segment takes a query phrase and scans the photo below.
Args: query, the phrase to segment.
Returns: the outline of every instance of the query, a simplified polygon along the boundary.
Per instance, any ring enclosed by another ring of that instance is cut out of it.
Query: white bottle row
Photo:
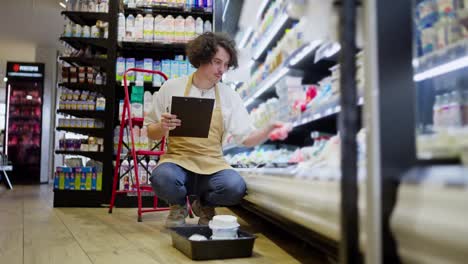
[[[154,16],[150,14],[146,14],[144,18],[140,13],[135,17],[131,14],[126,17],[123,13],[119,13],[118,24],[118,40],[121,41],[148,42],[173,43],[185,43],[206,32],[212,32],[212,25],[210,21],[204,21],[198,16],[195,20],[191,15],[184,19],[181,15],[175,18],[171,15],[164,17],[161,15]]]

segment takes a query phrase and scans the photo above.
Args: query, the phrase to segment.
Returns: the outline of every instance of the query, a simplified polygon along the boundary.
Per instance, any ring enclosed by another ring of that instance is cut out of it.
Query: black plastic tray
[[[193,260],[227,259],[230,258],[243,258],[252,256],[253,247],[256,236],[240,230],[238,232],[238,238],[231,240],[216,240],[196,241],[192,241],[188,239],[191,235],[196,234],[204,235],[205,237],[210,238],[212,234],[211,229],[207,226],[183,226],[171,228],[172,232],[171,233],[173,246],[183,253],[188,257]]]

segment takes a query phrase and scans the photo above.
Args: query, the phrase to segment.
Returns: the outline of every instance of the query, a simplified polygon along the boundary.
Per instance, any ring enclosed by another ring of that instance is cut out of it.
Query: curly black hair
[[[219,46],[225,49],[230,56],[229,68],[238,68],[238,58],[237,51],[235,47],[235,43],[227,34],[223,33],[218,33],[206,32],[188,43],[186,50],[186,54],[190,62],[195,68],[199,68],[201,65],[206,64],[211,62],[215,55]]]

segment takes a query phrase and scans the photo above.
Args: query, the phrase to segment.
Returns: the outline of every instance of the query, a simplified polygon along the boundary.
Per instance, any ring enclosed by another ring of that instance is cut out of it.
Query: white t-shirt
[[[228,134],[232,135],[236,143],[240,145],[255,129],[251,118],[246,109],[240,96],[232,89],[222,83],[218,83],[218,87],[220,98],[223,117],[224,128],[223,143]],[[154,123],[159,122],[162,113],[168,112],[167,109],[171,109],[172,96],[184,96],[185,88],[188,81],[188,76],[168,80],[164,83],[157,94],[153,99],[152,107],[145,118],[145,126]],[[190,90],[189,97],[215,99],[215,89],[205,90],[201,90],[193,85]]]

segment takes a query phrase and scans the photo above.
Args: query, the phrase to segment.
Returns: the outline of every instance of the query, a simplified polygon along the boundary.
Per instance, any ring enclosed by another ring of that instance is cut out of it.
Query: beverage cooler
[[[13,165],[13,170],[10,174],[10,178],[13,183],[40,183],[41,142],[42,110],[44,77],[44,64],[7,62],[7,74],[8,80],[6,86],[6,109],[4,147],[4,152]]]

